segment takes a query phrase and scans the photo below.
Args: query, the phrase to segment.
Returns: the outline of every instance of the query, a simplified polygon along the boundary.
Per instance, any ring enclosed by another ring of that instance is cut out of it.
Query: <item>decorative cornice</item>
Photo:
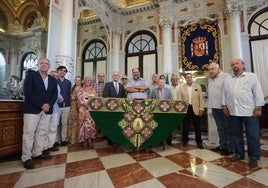
[[[78,25],[80,26],[93,24],[103,22],[99,19],[101,18],[95,17],[97,18],[93,18],[83,19],[78,21]]]
[[[120,11],[120,15],[131,15],[144,12],[155,9],[157,7],[156,4],[148,4],[147,6],[135,7],[136,8],[126,9],[121,9]]]
[[[191,0],[173,0],[173,2],[178,3],[182,3],[190,1],[193,1]],[[166,0],[161,0],[164,1]]]

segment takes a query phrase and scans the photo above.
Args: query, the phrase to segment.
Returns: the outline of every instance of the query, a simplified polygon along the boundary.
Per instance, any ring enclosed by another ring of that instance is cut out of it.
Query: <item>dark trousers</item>
[[[189,135],[190,123],[192,119],[193,123],[195,134],[195,139],[196,143],[202,143],[200,127],[200,116],[196,115],[195,114],[193,110],[192,105],[189,105],[188,108],[186,115],[184,118],[183,123],[183,139],[182,139],[184,143],[187,143],[189,140],[188,133]]]

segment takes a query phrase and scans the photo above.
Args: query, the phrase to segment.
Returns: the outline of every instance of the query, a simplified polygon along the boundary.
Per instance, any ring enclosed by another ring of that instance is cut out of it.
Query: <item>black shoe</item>
[[[198,148],[203,149],[204,149],[204,147],[202,143],[197,143]]]
[[[69,142],[68,144],[68,141],[63,141],[62,143],[61,141],[61,146],[68,146]]]
[[[168,139],[166,139],[166,143],[169,145],[172,145],[172,140]]]
[[[232,161],[244,160],[244,156],[240,156],[239,154],[237,154],[233,155],[230,159]]]
[[[223,151],[223,148],[220,146],[219,146],[215,148],[210,149],[213,151]]]
[[[27,169],[34,169],[35,167],[34,163],[32,159],[29,159],[24,162],[23,163],[23,167]]]
[[[253,168],[257,167],[257,160],[255,159],[250,159],[249,162],[249,167]]]
[[[47,149],[43,151],[42,154],[45,155],[50,155],[50,153],[49,149]]]
[[[188,146],[188,142],[183,142],[183,146],[186,147]]]
[[[59,147],[61,145],[57,142],[55,142],[53,146],[54,147]]]
[[[224,149],[219,153],[224,156],[228,156],[234,153],[232,151],[231,153],[228,149]]]
[[[49,147],[49,151],[53,152],[58,151],[59,151],[59,148],[55,146],[54,146],[50,148]]]
[[[50,159],[53,157],[50,155],[46,155],[42,154],[40,155],[35,157],[31,157],[34,159],[32,160],[46,159]]]

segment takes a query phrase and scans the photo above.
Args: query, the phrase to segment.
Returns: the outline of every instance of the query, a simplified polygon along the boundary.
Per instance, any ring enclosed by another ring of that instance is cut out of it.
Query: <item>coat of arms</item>
[[[208,40],[207,42],[206,37],[197,37],[192,40],[191,47],[191,57],[196,56],[200,57],[198,56],[208,55]]]

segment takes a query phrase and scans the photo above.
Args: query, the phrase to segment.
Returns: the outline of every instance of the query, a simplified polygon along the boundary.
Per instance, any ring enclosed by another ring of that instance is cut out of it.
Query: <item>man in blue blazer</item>
[[[50,61],[46,58],[40,58],[38,65],[38,71],[28,71],[24,83],[24,87],[23,89],[25,98],[24,101],[24,114],[23,118],[24,122],[23,128],[22,149],[22,154],[21,158],[23,163],[23,166],[27,169],[34,169],[34,163],[32,159],[50,159],[51,157],[48,151],[44,151],[44,147],[46,142],[49,124],[53,110],[53,106],[56,101],[58,93],[57,88],[57,83],[56,79],[47,73],[47,72],[50,67]]]
[[[158,87],[152,91],[152,98],[155,99],[172,99],[172,94],[170,89],[165,87],[165,80],[163,79],[159,79],[158,82]],[[172,139],[172,135],[169,135],[167,139],[166,140],[167,144],[170,145],[171,145]]]

